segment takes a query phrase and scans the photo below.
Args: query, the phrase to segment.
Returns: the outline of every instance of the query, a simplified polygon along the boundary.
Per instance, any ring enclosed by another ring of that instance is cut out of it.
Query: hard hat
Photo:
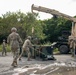
[[[12,31],[16,31],[18,30],[14,27],[10,30]]]

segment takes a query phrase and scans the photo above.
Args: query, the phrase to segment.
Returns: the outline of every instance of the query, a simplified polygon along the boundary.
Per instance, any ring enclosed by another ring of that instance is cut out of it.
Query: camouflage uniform
[[[11,29],[12,33],[8,36],[7,41],[7,43],[10,43],[11,50],[13,54],[13,61],[12,66],[17,66],[17,59],[19,55],[19,49],[20,51],[19,43],[22,43],[22,39],[20,37],[18,33],[16,33],[17,29],[14,27]]]
[[[75,55],[76,43],[76,38],[75,37],[71,35],[70,37],[69,35],[69,40],[68,40],[70,47],[73,58]]]
[[[6,49],[6,45],[5,40],[3,40],[2,49],[2,57],[5,52],[5,55],[7,55],[6,52],[7,54]]]
[[[74,36],[70,35],[72,36],[69,36],[69,40],[68,41],[71,49],[72,47],[73,49],[73,44]]]
[[[26,50],[28,58],[29,61],[31,56],[30,47],[32,50],[32,55],[33,57],[34,53],[31,41],[30,42],[31,37],[29,36],[28,36],[24,43],[22,48],[24,52],[24,50]]]

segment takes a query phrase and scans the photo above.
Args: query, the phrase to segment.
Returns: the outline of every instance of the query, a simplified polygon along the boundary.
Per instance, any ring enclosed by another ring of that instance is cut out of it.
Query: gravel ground
[[[15,74],[16,71],[14,70],[20,68],[25,68],[23,67],[29,66],[30,67],[32,65],[41,65],[46,66],[52,64],[56,64],[50,67],[51,68],[46,69],[47,71],[49,71],[45,73],[47,73],[48,74],[43,73],[46,71],[45,70],[42,71],[40,70],[38,70],[35,74],[39,73],[39,75],[41,75],[40,72],[41,71],[42,73],[44,75],[51,75],[49,74],[53,75],[76,75],[76,58],[72,58],[70,54],[68,55],[54,55],[54,57],[58,60],[54,61],[52,60],[44,61],[40,60],[42,59],[32,59],[32,61],[27,61],[27,58],[26,57],[22,57],[22,60],[20,61],[18,61],[18,67],[14,68],[11,66],[12,60],[12,54],[10,53],[7,54],[7,56],[1,56],[1,52],[0,55],[0,75],[11,75]],[[60,66],[61,63],[64,63],[69,66],[65,67],[67,66],[63,67],[65,66]],[[52,72],[51,69],[53,68],[54,70],[57,69],[56,71]],[[49,73],[48,72],[49,72],[51,72]]]

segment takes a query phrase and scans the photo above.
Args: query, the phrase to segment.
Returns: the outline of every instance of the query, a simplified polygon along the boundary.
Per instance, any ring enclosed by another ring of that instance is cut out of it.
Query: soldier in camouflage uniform
[[[73,44],[74,36],[70,35],[72,36],[69,36],[68,43],[69,44],[71,49],[73,48]]]
[[[70,47],[72,55],[73,58],[75,55],[76,43],[76,39],[72,34],[70,37],[69,35],[69,40],[68,40]]]
[[[34,54],[34,50],[32,46],[32,44],[30,40],[31,40],[31,36],[28,36],[24,43],[22,48],[24,52],[24,49],[27,53],[28,59],[26,60],[30,61],[31,56],[35,55]],[[32,49],[32,53],[31,55],[30,49]]]
[[[22,43],[22,40],[17,32],[16,33],[17,30],[14,26],[11,30],[12,33],[8,36],[7,41],[8,45],[10,43],[11,50],[13,54],[13,61],[12,66],[16,67],[17,65],[17,59],[19,55],[19,51],[20,47],[19,48],[19,43]]]
[[[2,57],[4,54],[4,52],[6,56],[7,54],[6,47],[6,43],[4,38],[2,46]]]

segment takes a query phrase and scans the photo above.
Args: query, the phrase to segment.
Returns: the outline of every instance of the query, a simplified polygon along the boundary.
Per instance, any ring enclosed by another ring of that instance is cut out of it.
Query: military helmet
[[[16,31],[18,30],[14,27],[10,30],[12,31]]]
[[[2,40],[5,41],[5,39]]]
[[[27,36],[27,39],[31,39],[31,36]]]

